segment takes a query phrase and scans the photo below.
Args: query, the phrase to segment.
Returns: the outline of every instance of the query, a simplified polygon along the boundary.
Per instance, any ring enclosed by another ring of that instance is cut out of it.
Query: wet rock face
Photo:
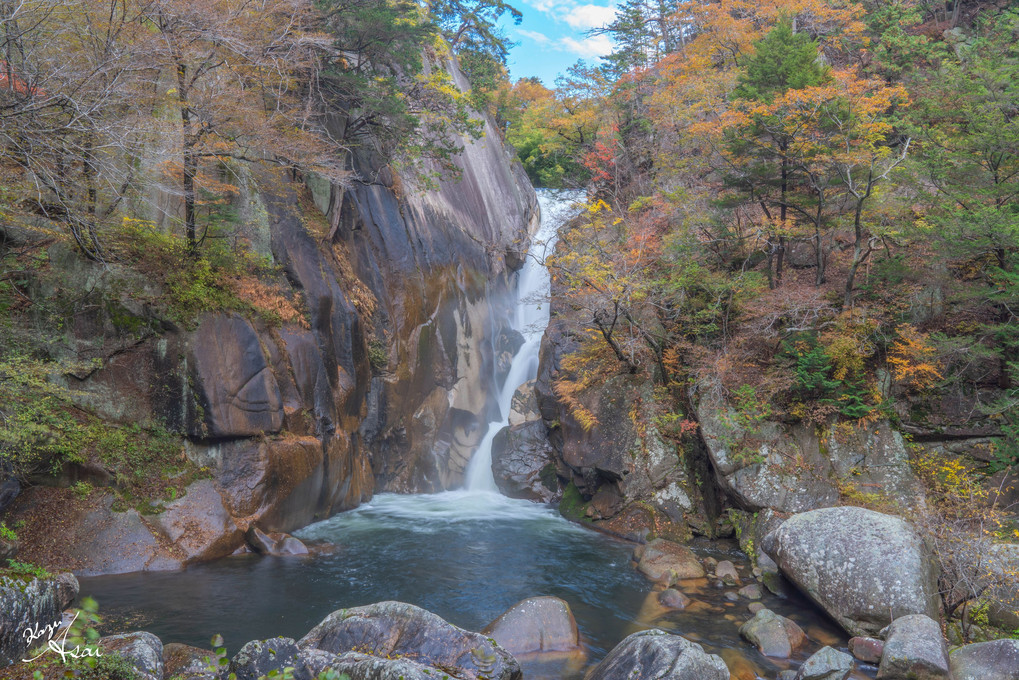
[[[944,680],[951,678],[948,653],[939,623],[930,617],[918,614],[903,616],[896,619],[887,629],[885,643],[877,677],[881,680]]]
[[[412,605],[396,602],[383,602],[361,607],[335,611],[299,641],[302,647],[318,649],[338,655],[354,652],[368,653],[372,657],[391,657],[404,656],[423,666],[456,669],[461,673],[478,676],[484,674],[495,680],[521,680],[520,666],[506,650],[483,635],[458,628],[432,613]]]
[[[988,642],[966,645],[953,650],[950,655],[950,667],[954,680],[1019,680],[1019,640],[1009,639],[1001,639]]]
[[[26,630],[38,631],[61,620],[63,610],[71,604],[78,592],[78,582],[72,574],[60,574],[56,578],[43,580],[37,579],[25,580],[21,578],[0,576],[0,668],[22,660],[29,648],[28,639],[25,635]],[[43,644],[48,638],[44,635],[34,644]]]
[[[514,394],[508,416],[509,426],[504,428],[494,438],[492,444],[492,468],[493,476],[500,491],[510,497],[548,503],[558,500],[561,496],[557,471],[556,451],[549,440],[547,429],[539,412],[535,390],[535,381],[529,381],[518,388]]]
[[[610,652],[602,662],[586,676],[586,680],[631,680],[635,678],[655,678],[661,680],[729,680],[729,671],[723,660],[718,656],[705,653],[702,647],[679,636],[667,634],[659,629],[634,633],[626,638]]]
[[[911,614],[924,614],[937,617],[936,567],[918,536],[906,522],[899,518],[856,507],[839,507],[815,510],[796,515],[785,521],[768,539],[764,548],[775,560],[784,574],[854,636],[877,633],[892,620]]]
[[[188,342],[195,397],[200,408],[196,420],[189,425],[189,435],[201,439],[235,438],[278,432],[283,424],[283,403],[278,384],[262,349],[259,336],[247,321],[238,315],[213,314],[205,318]]]
[[[516,604],[483,629],[481,634],[491,636],[503,648],[514,655],[531,654],[549,652],[564,652],[577,650],[581,647],[578,627],[568,604],[557,597],[546,596],[526,599]]]

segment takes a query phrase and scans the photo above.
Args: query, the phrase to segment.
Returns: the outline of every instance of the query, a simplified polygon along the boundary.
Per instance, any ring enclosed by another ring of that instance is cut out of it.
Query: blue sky
[[[508,62],[511,79],[515,81],[522,77],[537,76],[549,87],[553,86],[555,77],[581,58],[589,62],[596,62],[599,57],[611,52],[612,44],[607,35],[587,36],[588,29],[600,27],[611,21],[614,14],[614,2],[604,0],[511,0],[511,4],[524,14],[520,25],[506,24],[506,30],[511,39],[519,44],[510,51]]]

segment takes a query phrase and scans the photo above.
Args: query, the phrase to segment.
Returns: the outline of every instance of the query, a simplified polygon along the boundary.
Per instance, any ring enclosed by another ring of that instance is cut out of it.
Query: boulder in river
[[[832,507],[801,513],[790,518],[766,538],[763,548],[772,555],[784,574],[853,635],[875,634],[896,618],[912,614],[938,615],[936,568],[922,541],[909,524],[900,518],[857,507]]]
[[[938,622],[924,615],[908,615],[896,619],[887,629],[885,643],[877,677],[880,680],[942,680],[951,678],[948,655],[945,641]]]
[[[723,583],[728,586],[736,586],[741,585],[740,576],[734,564],[729,560],[722,560],[715,566],[715,576]]]
[[[578,627],[568,603],[556,597],[546,596],[526,599],[514,605],[482,630],[482,634],[490,636],[504,649],[514,655],[550,652],[566,652],[578,650],[581,646]]]
[[[306,545],[298,539],[285,533],[277,533],[267,534],[254,526],[250,526],[245,536],[249,547],[257,553],[265,555],[278,556],[297,556],[308,555],[310,551]]]
[[[1000,639],[987,642],[966,645],[953,650],[950,655],[950,668],[954,680],[1019,680],[1019,640],[1011,639]]]
[[[758,647],[759,651],[766,656],[776,658],[789,658],[793,652],[803,645],[806,640],[806,636],[797,624],[789,619],[781,616],[768,609],[762,609],[757,611],[753,618],[740,627],[740,635]]]
[[[670,609],[684,610],[691,602],[690,598],[680,591],[674,588],[669,588],[658,594],[658,600],[661,605]]]
[[[559,485],[556,469],[555,453],[549,441],[545,424],[540,420],[529,420],[502,429],[494,438],[492,444],[492,470],[495,481],[500,491],[510,497],[548,503],[560,498]]]
[[[509,652],[486,636],[462,629],[447,622],[435,614],[410,604],[388,601],[355,608],[337,610],[329,615],[300,641],[300,646],[316,648],[339,655],[356,651],[378,657],[407,656],[426,666],[454,669],[463,674],[486,675],[493,680],[518,680],[522,677],[519,665]]]
[[[706,653],[701,646],[680,636],[669,634],[657,629],[631,634],[610,651],[606,658],[587,675],[585,680],[629,680],[640,679],[671,680],[729,680],[730,675],[727,666],[719,656]]]
[[[852,671],[854,665],[852,657],[827,645],[811,656],[797,671],[794,680],[846,680]]]
[[[884,646],[884,642],[878,639],[867,637],[852,637],[848,643],[848,647],[851,654],[856,658],[867,663],[876,663],[880,661]]]
[[[651,579],[667,586],[672,585],[681,580],[700,578],[704,577],[705,571],[693,552],[688,547],[662,539],[655,539],[645,544],[639,545],[634,551],[633,558],[637,564],[637,569]]]

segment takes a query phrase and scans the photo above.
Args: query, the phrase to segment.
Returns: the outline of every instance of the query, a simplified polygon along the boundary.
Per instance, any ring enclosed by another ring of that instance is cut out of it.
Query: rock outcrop
[[[706,653],[700,645],[679,636],[668,634],[660,630],[654,629],[632,634],[621,642],[586,676],[586,680],[631,680],[635,678],[655,678],[661,680],[729,680],[730,672],[721,657]]]
[[[853,635],[875,634],[896,618],[912,613],[938,617],[936,567],[920,538],[906,522],[899,518],[856,507],[839,507],[814,510],[796,515],[787,520],[765,541],[764,550],[770,554],[787,577]]]
[[[62,614],[78,594],[78,581],[72,574],[61,574],[53,578],[40,579],[0,572],[0,668],[22,660],[30,647],[26,631],[31,630],[33,634],[42,633],[31,646],[43,645],[60,625]]]
[[[44,555],[50,564],[65,564],[87,574],[171,568],[227,555],[244,544],[243,535],[253,526],[266,533],[289,532],[365,501],[378,489],[405,492],[432,492],[456,486],[496,407],[491,388],[498,366],[497,348],[510,348],[515,339],[506,322],[513,275],[539,217],[536,197],[524,172],[488,121],[484,137],[463,141],[458,178],[431,183],[410,173],[401,177],[364,153],[350,159],[351,171],[374,180],[340,187],[311,176],[302,181],[269,170],[243,171],[235,207],[239,215],[235,236],[279,269],[273,284],[294,301],[300,316],[272,326],[254,315],[212,310],[187,327],[162,316],[144,301],[161,297],[153,282],[122,264],[106,267],[87,262],[59,243],[49,249],[63,289],[84,288],[106,301],[68,326],[68,358],[100,358],[101,366],[66,379],[81,407],[114,424],[162,425],[185,438],[186,457],[210,475],[150,515],[114,510],[112,499],[100,493],[101,507],[70,509],[59,529],[68,535],[54,544],[72,545],[98,525],[100,529],[71,552]],[[38,488],[22,492],[0,471],[0,504],[12,503],[12,519],[33,518],[25,509],[38,503]],[[58,286],[40,284],[40,295],[58,295]],[[94,470],[98,487],[117,482]]]
[[[513,399],[508,425],[495,436],[492,443],[492,470],[497,486],[505,496],[542,502],[553,502],[561,496],[558,478],[555,451],[549,440],[547,430],[538,410],[534,381],[529,381],[517,389]]]
[[[738,419],[724,416],[732,410],[721,398],[721,391],[713,384],[704,384],[698,391],[697,417],[718,485],[741,507],[750,511],[769,509],[787,513],[795,513],[838,504],[841,492],[851,485],[906,508],[923,502],[923,488],[911,467],[902,436],[886,421],[878,421],[863,428],[856,428],[848,435],[843,431],[819,437],[813,425],[786,426],[767,420],[751,435],[733,425]]]
[[[569,377],[562,370],[563,358],[578,347],[570,329],[576,314],[560,296],[557,283],[553,283],[550,323],[542,339],[538,376],[535,385],[538,407],[555,454],[556,471],[564,488],[562,513],[572,519],[588,519],[606,530],[639,540],[655,535],[656,528],[668,530],[671,538],[689,537],[691,525],[703,533],[711,533],[701,492],[694,483],[688,460],[672,441],[662,435],[650,414],[649,405],[656,403],[652,385],[644,376],[614,375],[578,395],[578,402],[598,421],[593,425],[579,421],[574,410],[557,396],[553,387],[556,380]]]

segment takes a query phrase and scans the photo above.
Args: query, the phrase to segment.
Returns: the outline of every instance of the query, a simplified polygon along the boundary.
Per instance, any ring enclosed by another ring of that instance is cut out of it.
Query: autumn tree
[[[343,180],[342,158],[322,141],[329,139],[317,125],[310,109],[302,99],[298,78],[308,76],[320,50],[329,45],[327,40],[308,31],[309,6],[301,0],[274,0],[254,4],[245,0],[210,0],[204,4],[184,0],[155,0],[145,5],[143,19],[153,32],[142,54],[151,73],[166,86],[167,102],[157,94],[155,104],[171,103],[176,110],[179,135],[176,159],[167,166],[167,176],[179,178],[184,215],[182,222],[188,249],[194,253],[200,242],[196,209],[199,189],[215,180],[212,175],[200,176],[202,161],[219,162],[229,159],[313,168],[331,178]]]
[[[0,4],[0,142],[3,156],[4,183],[40,213],[65,226],[82,253],[95,260],[106,257],[99,226],[116,210],[131,187],[136,174],[130,159],[136,156],[137,118],[132,115],[134,99],[130,84],[139,72],[128,48],[139,32],[137,7],[126,0],[77,0],[61,3],[34,0]]]

